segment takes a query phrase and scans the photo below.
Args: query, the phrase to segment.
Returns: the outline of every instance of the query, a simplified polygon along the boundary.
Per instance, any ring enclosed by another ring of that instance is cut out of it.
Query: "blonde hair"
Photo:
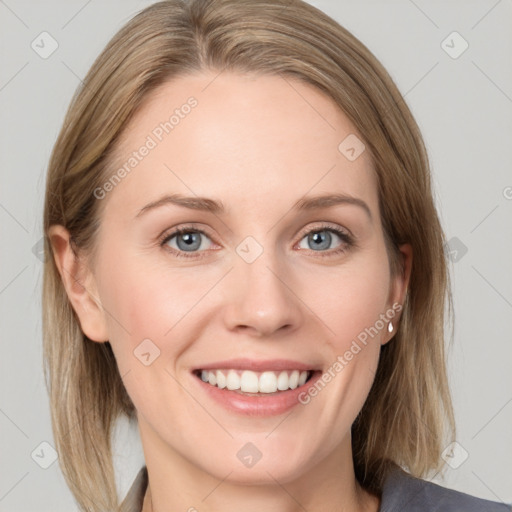
[[[154,88],[177,76],[209,69],[280,75],[308,82],[332,98],[351,121],[371,154],[378,181],[379,204],[392,275],[404,271],[399,261],[398,244],[411,243],[414,260],[407,294],[396,336],[383,347],[375,380],[367,399],[352,428],[354,466],[358,480],[368,489],[378,491],[392,464],[399,464],[418,478],[440,469],[446,431],[452,441],[455,437],[455,424],[446,371],[444,338],[445,304],[453,311],[443,233],[433,200],[428,157],[418,126],[394,82],[374,55],[353,35],[321,11],[301,1],[271,0],[170,0],[151,5],[135,16],[113,37],[93,65],[72,100],[49,163],[44,211],[45,252],[46,256],[43,281],[43,326],[45,373],[50,397],[53,430],[62,471],[79,505],[83,511],[116,511],[119,505],[112,458],[111,437],[115,421],[122,413],[134,420],[136,411],[125,389],[109,343],[91,342],[81,330],[78,318],[69,301],[53,257],[47,229],[57,223],[69,230],[75,254],[93,256],[101,212],[94,192],[112,173],[112,160],[121,132]]]

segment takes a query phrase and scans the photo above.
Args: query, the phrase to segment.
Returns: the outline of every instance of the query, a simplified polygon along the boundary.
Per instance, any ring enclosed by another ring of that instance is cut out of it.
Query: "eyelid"
[[[215,237],[209,233],[206,229],[200,228],[193,224],[184,224],[168,229],[161,235],[158,238],[159,245],[162,245],[175,236],[180,234],[184,232],[188,232],[190,231],[200,233],[206,236],[211,239],[214,244],[219,245],[215,240]]]
[[[300,231],[297,236],[300,236],[300,240],[304,236],[312,232],[327,230],[331,229],[334,231],[338,231],[344,234],[351,239],[354,240],[355,238],[351,231],[346,228],[334,223],[327,221],[318,221],[318,227],[313,227],[307,226]]]
[[[340,252],[344,252],[351,247],[356,247],[356,237],[346,228],[328,221],[317,221],[317,226],[310,227],[309,224],[297,233],[299,240],[295,243],[294,248],[300,243],[305,236],[315,232],[328,231],[333,231],[342,241],[346,248],[339,248],[326,251],[311,251],[316,252],[322,257],[334,256]],[[193,223],[185,224],[166,230],[163,234],[158,237],[159,246],[163,246],[171,239],[180,234],[190,231],[203,234],[211,240],[214,244],[219,245],[211,234],[206,230],[197,226]],[[179,257],[190,258],[200,258],[205,256],[208,250],[186,252],[188,251],[177,251],[173,248],[169,248],[165,249]]]

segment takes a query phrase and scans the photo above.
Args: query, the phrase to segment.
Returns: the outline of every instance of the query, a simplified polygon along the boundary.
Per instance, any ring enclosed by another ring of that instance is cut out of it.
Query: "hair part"
[[[70,232],[77,256],[87,256],[93,266],[96,255],[95,239],[99,229],[102,203],[93,194],[109,178],[123,130],[151,92],[161,85],[180,76],[206,71],[229,71],[278,75],[309,83],[333,99],[355,127],[371,155],[378,183],[380,214],[389,257],[391,276],[403,272],[398,245],[410,242],[415,257],[398,330],[392,340],[383,346],[375,380],[365,403],[351,430],[356,477],[367,489],[379,492],[391,464],[399,464],[418,477],[440,470],[446,431],[449,441],[455,439],[455,422],[446,372],[444,338],[445,305],[447,300],[451,316],[453,309],[444,247],[445,239],[435,207],[427,153],[418,126],[394,82],[374,55],[353,35],[321,11],[301,1],[269,0],[170,0],[153,4],[136,15],[114,36],[96,60],[73,97],[49,162],[44,210],[45,262],[43,280],[43,334],[45,373],[50,396],[52,424],[62,472],[82,511],[117,510],[119,505],[112,458],[111,435],[116,419],[122,414],[134,420],[136,411],[125,389],[110,344],[90,341],[82,332],[78,319],[69,301],[54,260],[48,234],[49,226],[61,224]]]

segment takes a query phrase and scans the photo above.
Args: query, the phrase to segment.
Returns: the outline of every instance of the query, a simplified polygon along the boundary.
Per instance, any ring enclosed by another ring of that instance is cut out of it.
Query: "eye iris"
[[[197,231],[183,231],[175,234],[172,238],[176,238],[176,242],[179,250],[189,252],[195,251],[199,249],[201,245],[201,237],[202,233]],[[331,244],[332,238],[331,232],[327,229],[322,229],[324,230],[314,231],[308,235],[308,244],[314,251],[328,249]]]
[[[316,245],[313,249],[315,250],[320,249],[325,249],[329,248],[331,241],[332,236],[330,232],[325,230],[317,232],[309,234],[308,241],[314,241]],[[318,245],[317,242],[321,242]]]
[[[177,245],[180,250],[190,251],[191,250],[195,250],[199,248],[201,243],[200,237],[201,235],[200,233],[190,232],[185,233],[177,234]],[[181,245],[180,241],[184,241],[185,245]]]

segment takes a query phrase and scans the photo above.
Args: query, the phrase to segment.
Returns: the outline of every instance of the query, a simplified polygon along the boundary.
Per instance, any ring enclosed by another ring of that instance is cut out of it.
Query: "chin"
[[[211,453],[211,445],[208,461],[203,456],[202,461],[198,461],[205,471],[217,479],[239,484],[258,485],[275,484],[277,480],[280,484],[296,480],[305,472],[305,468],[310,467],[317,461],[314,452],[309,455],[298,449],[305,441],[288,437],[286,441],[282,441],[282,436],[275,439],[264,438],[270,434],[267,432],[249,437],[245,433],[243,440],[237,439],[230,442],[228,447],[216,453]]]

